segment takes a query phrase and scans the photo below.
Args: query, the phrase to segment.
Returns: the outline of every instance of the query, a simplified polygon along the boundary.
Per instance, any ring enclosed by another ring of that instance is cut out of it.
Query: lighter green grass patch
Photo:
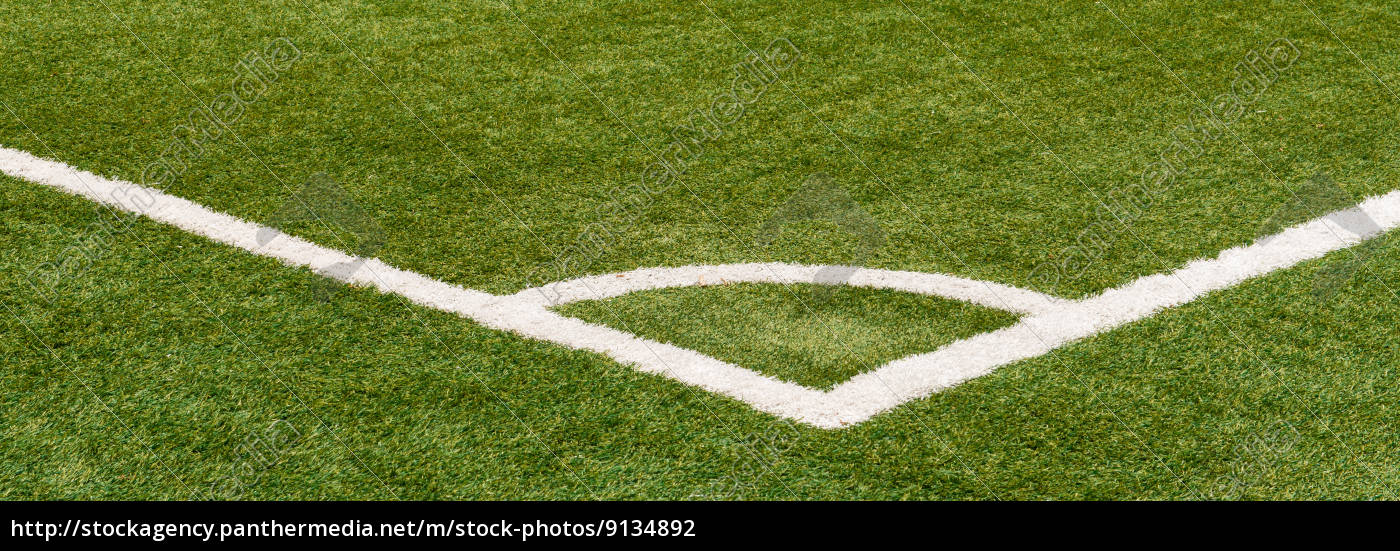
[[[961,338],[1009,325],[1017,319],[1014,314],[946,299],[895,291],[809,285],[739,284],[723,286],[669,289],[641,292],[603,301],[584,301],[559,308],[562,313],[693,350],[788,381],[816,388],[827,388],[888,362],[911,354],[930,351]]]

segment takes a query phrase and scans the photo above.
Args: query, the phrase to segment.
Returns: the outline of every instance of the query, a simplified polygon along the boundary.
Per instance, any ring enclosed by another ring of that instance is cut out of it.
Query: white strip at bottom
[[[1066,344],[1120,326],[1239,283],[1371,239],[1400,225],[1400,190],[1371,198],[1352,208],[1294,226],[1249,245],[1225,250],[1214,258],[1198,260],[1172,272],[1148,276],[1089,298],[1071,301],[1005,285],[941,274],[865,269],[856,269],[846,284],[939,296],[1025,314],[1017,324],[954,342],[936,350],[895,360],[825,391],[786,382],[696,352],[557,314],[549,309],[553,305],[614,297],[641,290],[741,282],[812,283],[824,267],[766,263],[650,268],[560,282],[501,296],[456,286],[370,259],[352,270],[354,256],[285,234],[260,245],[257,234],[275,230],[209,209],[189,201],[128,182],[109,179],[18,150],[0,147],[0,172],[77,195],[294,266],[309,268],[327,277],[400,295],[415,303],[464,316],[489,327],[574,348],[602,353],[620,362],[742,401],[759,410],[822,428],[839,428],[859,423],[910,400],[922,398],[1014,362],[1039,356]],[[1347,223],[1347,219],[1363,217],[1374,224]]]

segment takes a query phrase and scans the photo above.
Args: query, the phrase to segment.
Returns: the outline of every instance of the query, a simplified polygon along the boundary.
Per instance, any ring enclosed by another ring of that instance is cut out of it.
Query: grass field
[[[0,144],[112,178],[125,179],[320,243],[468,288],[504,295],[552,281],[660,266],[757,262],[832,264],[958,275],[1070,298],[1087,297],[1400,187],[1399,9],[1381,2],[877,2],[397,2],[114,0],[0,3]],[[1397,378],[1400,374],[1400,237],[1388,236],[1241,284],[900,406],[839,431],[809,427],[595,353],[524,338],[364,287],[354,287],[16,178],[0,176],[0,409],[0,499],[1397,499]],[[561,313],[696,350],[786,381],[824,389],[885,362],[1014,323],[1018,315],[961,302],[888,290],[741,283],[648,291],[559,307]],[[775,214],[803,195],[813,174],[826,174],[865,229],[808,219],[772,231]],[[739,109],[701,120],[734,85],[735,66],[777,48],[790,55]],[[199,127],[203,111],[219,113],[217,126]]]

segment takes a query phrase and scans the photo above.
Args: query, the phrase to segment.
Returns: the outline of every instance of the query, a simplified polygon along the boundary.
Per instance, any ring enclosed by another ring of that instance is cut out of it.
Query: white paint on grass
[[[1400,190],[1369,199],[1354,207],[1300,224],[1246,246],[1229,249],[1212,258],[1194,261],[1172,272],[1148,276],[1083,300],[1067,300],[1000,284],[941,274],[865,269],[856,269],[847,284],[944,297],[1024,314],[1017,324],[954,342],[936,350],[895,360],[825,391],[786,382],[696,352],[551,312],[550,305],[615,297],[640,290],[746,282],[765,283],[812,283],[824,267],[766,263],[651,268],[563,281],[502,297],[456,286],[370,259],[358,270],[351,255],[284,234],[260,246],[257,234],[269,228],[208,209],[192,202],[128,182],[108,179],[21,151],[0,147],[0,172],[79,195],[125,211],[129,211],[250,252],[306,268],[344,282],[370,286],[432,308],[452,312],[491,327],[573,348],[598,352],[645,372],[659,374],[746,402],[757,409],[819,427],[838,428],[858,423],[907,401],[917,399],[988,373],[1008,363],[1040,356],[1063,345],[1191,301],[1203,295],[1371,239],[1400,225]],[[1349,223],[1347,219],[1365,217],[1376,224]]]
[[[740,283],[810,284],[818,281],[818,276],[827,266],[798,265],[781,263],[747,263],[741,264],[646,268],[627,272],[579,278],[524,290],[516,294],[516,298],[545,306],[565,304],[578,301],[611,298],[639,291],[665,288]],[[844,284],[858,287],[895,290],[947,298],[1024,314],[1041,313],[1066,302],[1062,299],[1036,292],[1000,284],[941,274],[848,267],[853,271]]]

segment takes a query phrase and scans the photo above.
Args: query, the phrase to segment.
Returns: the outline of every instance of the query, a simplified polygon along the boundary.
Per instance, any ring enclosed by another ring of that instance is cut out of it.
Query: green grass
[[[714,287],[684,288],[640,292],[610,300],[573,303],[559,308],[559,312],[588,321],[624,329],[638,335],[706,353],[719,359],[782,379],[815,388],[828,388],[892,360],[938,348],[952,341],[1013,324],[1017,315],[961,302],[895,291],[801,285],[737,284]]]
[[[247,498],[868,498],[1395,498],[1400,440],[1391,429],[1400,340],[1392,330],[1394,296],[1384,283],[1400,276],[1400,246],[1380,247],[1335,301],[1318,302],[1310,292],[1314,277],[1344,254],[1265,278],[900,407],[852,428],[832,432],[784,423],[735,402],[581,352],[513,337],[367,290],[342,289],[326,299],[317,298],[317,276],[147,222],[138,222],[81,275],[68,279],[49,303],[17,276],[0,279],[5,370],[0,381],[7,445],[0,449],[5,498],[205,498],[209,487],[248,459],[239,444],[283,418],[305,435],[283,451],[280,462],[258,473]],[[0,265],[8,275],[57,255],[100,218],[89,203],[7,179],[0,195],[5,230]],[[1278,456],[1241,455],[1236,448],[1275,434],[1281,421],[1301,435]],[[1221,477],[1233,474],[1245,482],[1239,492],[1221,490]]]
[[[819,222],[791,226],[768,247],[757,240],[764,224],[813,173],[826,173],[878,222],[886,238],[864,264],[985,279],[1071,297],[1084,295],[1247,242],[1284,215],[1294,190],[1321,171],[1354,198],[1396,189],[1399,100],[1381,83],[1400,84],[1400,12],[1383,2],[1309,2],[1326,28],[1299,2],[1143,3],[793,2],[493,2],[272,0],[254,3],[107,0],[103,2],[6,2],[0,29],[0,142],[106,175],[136,180],[189,113],[228,89],[241,56],[286,36],[303,54],[221,138],[207,145],[163,190],[253,221],[279,221],[291,196],[316,174],[325,172],[372,221],[377,256],[394,265],[493,294],[528,287],[530,274],[599,224],[616,237],[600,253],[559,278],[683,264],[772,261],[844,264],[860,254],[848,235]],[[194,499],[248,460],[241,443],[281,419],[300,431],[274,465],[248,470],[247,498],[770,498],[775,499],[1398,498],[1396,293],[1400,248],[1390,241],[1310,262],[993,373],[837,432],[792,425],[733,401],[587,353],[519,338],[363,289],[328,287],[316,276],[144,221],[93,246],[95,206],[19,180],[0,179],[0,353],[7,359],[0,375],[0,498]],[[680,342],[787,379],[826,385],[868,365],[1002,322],[999,316],[929,299],[863,291],[841,292],[817,325],[785,306],[783,291],[749,287],[644,293],[572,308],[593,320]],[[1101,217],[1098,198],[1139,179],[1198,103],[1228,91],[1236,62],[1280,36],[1296,43],[1302,56],[1123,231],[1109,232],[1102,253],[1054,282],[1036,276],[1037,265],[1064,258]],[[795,66],[689,164],[680,183],[632,216],[604,207],[669,145],[671,130],[730,83],[730,66],[779,36],[802,49]],[[26,273],[78,253],[85,259],[50,292],[35,290]],[[362,241],[330,226],[287,220],[285,229],[331,247]],[[852,346],[850,363],[817,352],[833,338]],[[952,312],[942,323],[898,323],[916,311]],[[1321,279],[1341,282],[1326,299],[1313,290]],[[713,330],[685,324],[722,320]]]
[[[591,223],[604,223],[620,235],[612,247],[572,276],[652,266],[765,260],[830,263],[850,260],[842,253],[792,246],[755,247],[754,231],[812,172],[827,172],[883,224],[890,239],[868,263],[878,267],[955,273],[1071,295],[1084,294],[1247,241],[1296,184],[1324,170],[1357,197],[1387,190],[1400,163],[1390,127],[1400,105],[1304,8],[1293,2],[1223,4],[1204,17],[1174,2],[1111,6],[1153,49],[1149,52],[1102,6],[1089,2],[1040,6],[1038,2],[981,7],[958,3],[908,4],[982,79],[970,73],[899,3],[709,2],[718,17],[694,2],[513,3],[519,21],[498,3],[270,1],[247,5],[169,1],[127,2],[85,3],[14,5],[1,27],[3,101],[68,162],[106,174],[134,176],[159,155],[186,114],[229,88],[239,58],[287,36],[304,56],[167,190],[243,218],[268,220],[298,184],[320,171],[345,184],[390,233],[382,255],[409,269],[498,293],[523,289],[530,269],[561,254]],[[1185,86],[1206,99],[1228,91],[1236,62],[1280,36],[1297,42],[1303,55],[1242,119],[1210,146],[1128,231],[1111,234],[1107,250],[1084,271],[1047,284],[1031,273],[1041,262],[1060,257],[1100,215],[1098,197],[1141,178],[1197,104]],[[731,84],[731,66],[778,36],[790,39],[804,52],[793,68],[689,166],[681,181],[634,221],[601,208],[665,150],[672,130]],[[1388,82],[1400,80],[1394,9],[1316,5],[1349,45]],[[7,112],[0,133],[9,146],[42,152],[47,148]],[[296,233],[335,244],[327,229],[304,224]],[[981,82],[1006,101],[1012,116]]]

